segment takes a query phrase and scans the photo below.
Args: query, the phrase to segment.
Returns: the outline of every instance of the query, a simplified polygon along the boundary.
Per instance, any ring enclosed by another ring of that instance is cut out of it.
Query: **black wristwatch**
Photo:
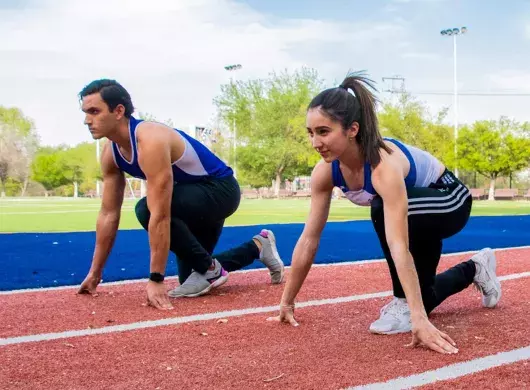
[[[160,273],[156,273],[156,272],[154,273],[150,273],[149,280],[154,282],[161,283],[164,281],[164,275]]]

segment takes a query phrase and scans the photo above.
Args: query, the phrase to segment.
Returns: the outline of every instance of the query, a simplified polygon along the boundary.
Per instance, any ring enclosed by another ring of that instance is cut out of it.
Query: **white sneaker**
[[[500,299],[502,294],[500,281],[498,279],[496,273],[496,258],[493,250],[489,248],[485,248],[470,258],[475,263],[476,269],[476,273],[473,282],[478,290],[482,293],[482,302],[484,307],[490,308],[494,308]]]
[[[272,284],[279,284],[283,281],[284,275],[284,264],[278,253],[275,236],[273,232],[270,230],[263,229],[259,234],[254,236],[253,238],[258,240],[262,245],[259,260],[265,264],[269,270]]]
[[[410,332],[412,328],[410,310],[405,298],[395,298],[380,309],[380,318],[371,324],[369,329],[371,333],[382,334],[393,334]]]

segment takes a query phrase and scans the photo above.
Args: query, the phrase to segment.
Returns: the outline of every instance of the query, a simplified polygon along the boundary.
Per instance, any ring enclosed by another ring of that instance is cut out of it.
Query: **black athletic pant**
[[[426,188],[407,188],[408,205],[409,249],[413,257],[419,280],[423,300],[426,312],[429,313],[448,297],[461,291],[472,283],[475,273],[475,265],[471,260],[461,263],[438,275],[436,273],[442,251],[442,240],[454,235],[464,228],[469,218],[472,204],[472,198],[467,187],[456,178],[451,171],[446,170],[437,182]],[[406,298],[398,277],[393,259],[386,241],[385,230],[383,204],[381,197],[377,196],[373,199],[371,206],[371,218],[379,239],[390,270],[395,298]]]
[[[239,246],[219,254],[212,255],[221,234],[226,218],[233,214],[239,206],[241,195],[238,183],[234,176],[223,178],[207,178],[195,183],[174,183],[171,206],[171,220],[170,249],[177,257],[179,280],[181,284],[186,280],[193,270],[204,274],[211,265],[213,257],[217,259],[226,271],[234,271],[242,268],[252,263],[260,254],[257,246],[252,239]],[[147,204],[147,198],[143,197],[137,204],[135,209],[137,217],[142,226],[147,230],[149,224],[150,214]]]

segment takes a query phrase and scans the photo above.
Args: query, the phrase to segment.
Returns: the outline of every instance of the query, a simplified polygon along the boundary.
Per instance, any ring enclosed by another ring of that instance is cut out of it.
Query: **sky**
[[[90,81],[101,78],[115,78],[129,91],[138,112],[148,112],[161,121],[170,119],[178,128],[211,125],[216,113],[213,100],[220,92],[220,85],[234,78],[244,80],[267,77],[272,71],[291,71],[303,66],[316,69],[327,86],[337,86],[349,70],[365,70],[377,83],[380,99],[391,99],[392,82],[382,79],[398,75],[404,79],[404,88],[427,105],[433,116],[444,107],[449,107],[448,123],[453,125],[453,37],[442,37],[439,31],[448,28],[467,26],[467,33],[457,37],[457,83],[459,92],[483,95],[460,95],[458,102],[458,122],[464,123],[507,116],[519,121],[530,121],[530,1],[526,0],[373,0],[369,1],[339,0],[246,0],[0,0],[0,105],[19,108],[34,121],[42,143],[46,145],[74,144],[92,140],[83,121],[77,94]],[[224,65],[241,64],[243,68],[234,72],[226,72]]]

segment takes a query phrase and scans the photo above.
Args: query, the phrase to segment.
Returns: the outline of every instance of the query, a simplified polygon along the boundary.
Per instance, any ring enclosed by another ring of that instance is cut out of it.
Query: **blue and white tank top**
[[[199,141],[180,130],[174,129],[182,138],[185,144],[184,152],[181,157],[176,161],[172,162],[172,167],[174,182],[185,183],[197,182],[205,177],[210,177],[221,178],[233,175],[232,169],[228,166]],[[120,170],[127,173],[136,178],[146,179],[146,176],[139,165],[138,160],[138,155],[136,131],[137,126],[143,121],[131,117],[129,121],[129,132],[132,152],[130,161],[125,159],[121,153],[117,144],[112,142],[112,150],[115,163]]]
[[[388,138],[383,138],[393,143],[403,152],[409,161],[410,165],[410,170],[404,180],[407,188],[412,187],[427,187],[438,180],[443,165],[432,155],[418,148],[404,144],[394,139]],[[348,189],[346,183],[340,170],[340,161],[335,159],[332,163],[332,171],[333,185],[340,188],[343,192],[346,198],[357,205],[368,206],[377,194],[372,184],[371,175],[371,167],[367,161],[364,166],[364,184],[362,189],[356,191]]]

